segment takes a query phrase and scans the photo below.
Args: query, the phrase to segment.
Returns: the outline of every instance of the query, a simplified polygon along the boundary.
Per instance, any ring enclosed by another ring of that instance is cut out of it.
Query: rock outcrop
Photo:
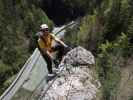
[[[94,100],[97,98],[97,94],[99,91],[100,83],[94,75],[94,70],[92,70],[94,66],[91,66],[95,64],[95,60],[94,57],[91,52],[88,51],[81,47],[77,47],[69,52],[67,54],[62,61],[60,65],[64,67],[64,68],[60,74],[48,90],[47,92],[45,91],[42,92],[42,96],[41,100]]]

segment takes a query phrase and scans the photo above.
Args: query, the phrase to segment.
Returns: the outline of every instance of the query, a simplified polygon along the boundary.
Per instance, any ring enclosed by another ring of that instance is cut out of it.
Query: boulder
[[[95,60],[93,54],[89,51],[88,51],[85,49],[79,46],[79,47],[74,48],[74,49],[67,53],[67,54],[63,59],[61,63],[61,65],[67,65],[65,64],[74,65],[88,65],[95,64]]]
[[[69,52],[67,54],[63,59],[61,63],[61,66],[65,67],[64,68],[60,74],[56,79],[48,90],[47,92],[44,90],[41,95],[43,95],[41,99],[42,100],[95,100],[97,97],[97,93],[99,92],[100,82],[94,76],[94,72],[91,68],[90,65],[95,64],[94,55],[93,57],[92,53],[81,47],[76,47],[78,48],[75,48]]]

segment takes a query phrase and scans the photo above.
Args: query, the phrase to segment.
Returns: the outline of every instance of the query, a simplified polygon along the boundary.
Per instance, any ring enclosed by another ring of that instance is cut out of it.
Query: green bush
[[[117,86],[119,85],[120,79],[120,67],[117,63],[120,57],[119,56],[121,55],[115,55],[113,54],[114,48],[112,44],[113,43],[106,42],[106,44],[102,44],[100,47],[100,51],[101,49],[100,54],[99,52],[96,62],[97,62],[96,66],[97,64],[97,70],[99,77],[100,81],[101,80],[103,92],[103,100],[112,100],[111,97],[112,99],[113,95],[114,97],[117,91]]]
[[[124,60],[129,57],[130,57],[132,53],[132,49],[129,45],[128,36],[126,34],[122,33],[121,32],[121,36],[118,37],[116,41],[110,42],[106,41],[106,43],[100,44],[99,47],[99,52],[96,59],[97,59],[97,71],[99,75],[99,77],[103,86],[103,100],[114,100],[115,97],[117,92],[117,89],[119,85],[121,77],[120,68],[123,67],[124,63],[125,63]]]

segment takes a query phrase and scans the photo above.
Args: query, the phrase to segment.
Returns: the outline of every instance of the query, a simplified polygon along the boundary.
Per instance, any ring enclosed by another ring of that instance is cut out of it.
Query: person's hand
[[[72,48],[68,46],[64,48],[64,54],[65,54],[71,50]]]
[[[47,50],[46,53],[52,58],[53,58],[50,52]]]
[[[67,48],[68,48],[68,45],[64,44],[64,47]]]

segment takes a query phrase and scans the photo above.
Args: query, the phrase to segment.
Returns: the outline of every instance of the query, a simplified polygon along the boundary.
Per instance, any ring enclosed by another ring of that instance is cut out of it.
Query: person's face
[[[44,34],[45,35],[49,34],[49,29],[47,28],[42,30]]]

